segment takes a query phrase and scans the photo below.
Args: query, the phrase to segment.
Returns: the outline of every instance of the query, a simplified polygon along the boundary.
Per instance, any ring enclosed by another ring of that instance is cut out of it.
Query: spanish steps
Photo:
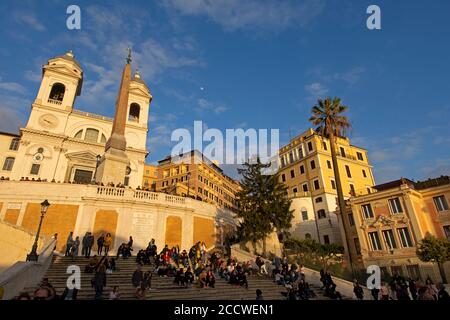
[[[249,285],[248,289],[242,287],[229,284],[223,279],[217,278],[215,288],[199,288],[196,282],[187,288],[174,284],[174,277],[158,277],[154,272],[151,282],[151,290],[147,290],[146,297],[147,300],[255,300],[255,292],[257,288],[263,292],[264,300],[284,300],[287,298],[281,293],[286,291],[284,287],[276,284],[273,280],[265,276],[252,276],[248,277],[248,281]],[[84,268],[89,260],[83,257],[76,257],[73,262],[71,257],[67,257],[55,256],[53,262],[45,276],[55,289],[57,294],[61,295],[65,289],[68,277],[71,275],[67,273],[68,267],[72,265],[79,266],[81,271],[81,286],[77,296],[77,300],[90,300],[94,299],[95,294],[94,290],[91,286],[92,273],[85,273]],[[120,296],[121,300],[136,300],[135,294],[136,290],[131,283],[132,274],[136,270],[137,264],[134,256],[127,259],[120,258],[116,260],[116,271],[107,275],[107,283],[103,293],[103,299],[108,299],[111,291],[114,286],[119,286]],[[316,295],[315,300],[327,299],[318,287],[320,284],[310,282],[310,286]],[[154,265],[144,265],[141,271],[154,271]],[[36,288],[31,287],[24,290],[32,294]]]

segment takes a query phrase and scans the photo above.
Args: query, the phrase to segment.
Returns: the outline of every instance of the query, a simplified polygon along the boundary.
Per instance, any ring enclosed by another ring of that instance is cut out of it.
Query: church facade
[[[23,178],[63,182],[88,183],[94,179],[99,162],[99,158],[104,152],[106,143],[110,137],[113,124],[113,119],[100,115],[75,109],[76,98],[82,93],[83,71],[71,51],[64,55],[51,59],[43,67],[42,81],[36,98],[32,104],[31,112],[26,126],[20,129],[20,144],[14,156],[3,159],[1,176],[8,177],[13,180],[19,180]],[[135,187],[142,185],[145,159],[147,154],[146,143],[148,128],[148,116],[152,96],[147,86],[137,72],[131,79],[129,87],[127,118],[125,128],[126,148],[125,152],[129,161],[123,184]]]
[[[89,231],[97,238],[108,233],[113,237],[112,252],[116,252],[122,242],[128,242],[129,236],[133,237],[135,250],[145,248],[151,239],[155,239],[157,245],[160,249],[166,244],[188,250],[194,244],[200,241],[210,248],[224,244],[227,235],[234,230],[235,223],[233,214],[230,210],[190,198],[141,190],[144,167],[149,106],[152,100],[149,89],[138,74],[131,75],[131,49],[123,73],[116,102],[114,119],[81,111],[74,108],[75,98],[80,95],[84,73],[71,52],[49,60],[43,68],[43,78],[27,124],[18,135],[0,134],[1,149],[7,157],[0,177],[0,223],[9,228],[21,228],[29,232],[36,232],[42,218],[41,235],[47,238],[57,234],[58,239],[57,250],[61,252],[65,251],[65,241],[70,233],[81,238]],[[40,208],[40,203],[46,199],[51,205],[43,217]]]

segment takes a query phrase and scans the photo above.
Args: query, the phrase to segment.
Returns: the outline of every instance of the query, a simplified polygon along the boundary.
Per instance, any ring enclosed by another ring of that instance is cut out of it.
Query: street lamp
[[[187,197],[189,197],[190,187],[189,183],[191,175],[190,171],[189,173],[188,171],[187,178],[187,186],[188,188],[187,193]]]
[[[97,170],[100,164],[101,159],[101,155],[97,155],[96,158],[96,165],[92,181],[94,183],[96,183],[96,178]]]
[[[33,246],[31,251],[27,256],[27,261],[35,261],[35,263],[38,259],[37,249],[41,228],[44,216],[49,208],[50,204],[47,199],[41,203],[41,215],[39,224],[37,232]]]

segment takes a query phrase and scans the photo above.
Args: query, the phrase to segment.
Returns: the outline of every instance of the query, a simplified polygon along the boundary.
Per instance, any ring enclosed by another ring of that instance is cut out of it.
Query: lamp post
[[[92,181],[94,183],[96,183],[96,176],[98,168],[100,163],[101,157],[101,155],[97,155],[96,158],[96,165]]]
[[[38,259],[37,248],[43,219],[50,205],[50,204],[47,199],[41,203],[41,215],[39,224],[37,232],[33,246],[31,251],[27,256],[27,261],[37,261]]]
[[[187,177],[187,186],[188,188],[187,193],[187,197],[189,197],[190,189],[189,181],[190,181],[191,174],[192,173],[188,172]]]

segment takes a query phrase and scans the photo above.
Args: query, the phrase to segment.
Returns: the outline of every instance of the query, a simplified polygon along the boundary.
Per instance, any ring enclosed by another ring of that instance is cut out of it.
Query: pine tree
[[[237,215],[239,222],[237,233],[240,241],[250,241],[255,245],[258,241],[263,240],[263,253],[266,254],[265,238],[274,231],[283,232],[290,228],[294,210],[290,210],[291,201],[287,197],[287,188],[279,182],[276,175],[264,175],[262,172],[270,166],[270,164],[262,164],[259,157],[255,164],[245,163],[243,168],[238,169],[239,174],[242,175],[241,185],[242,189],[237,195],[238,204],[239,209]]]

